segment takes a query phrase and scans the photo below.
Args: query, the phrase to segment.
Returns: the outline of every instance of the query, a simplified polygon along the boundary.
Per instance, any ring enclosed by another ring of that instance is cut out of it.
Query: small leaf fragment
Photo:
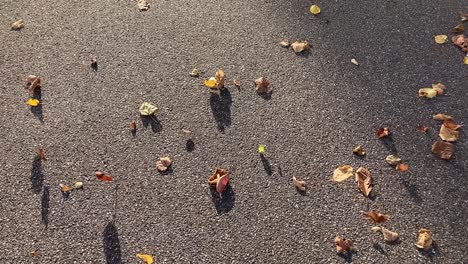
[[[454,153],[455,149],[455,147],[452,143],[441,141],[436,141],[432,146],[432,152],[439,158],[447,160],[451,158]]]
[[[109,182],[113,181],[113,178],[109,175],[103,172],[97,171],[95,173],[98,180],[105,182]]]
[[[353,153],[359,156],[363,156],[367,154],[366,153],[364,149],[363,150],[362,146],[357,146],[357,147],[353,149]]]
[[[396,165],[396,170],[402,172],[408,171],[409,167],[408,165],[403,163],[400,163]]]
[[[258,148],[258,153],[260,154],[264,154],[265,152],[265,148],[266,146],[262,144],[263,145],[259,145]]]
[[[155,106],[150,103],[146,102],[145,102],[143,103],[142,103],[139,109],[140,114],[143,116],[149,116],[154,115],[159,108]]]
[[[31,106],[34,107],[38,106],[40,103],[40,101],[39,100],[34,98],[29,98],[31,99],[28,99],[26,103]]]
[[[211,77],[211,78],[204,80],[204,85],[207,87],[212,88],[216,88],[216,86],[217,86],[215,77]]]
[[[292,184],[298,189],[303,192],[307,191],[306,190],[306,185],[305,181],[302,180],[298,180],[294,175],[292,178]]]
[[[448,39],[447,35],[437,35],[433,37],[435,38],[434,39],[437,44],[443,44],[447,42],[447,37]]]
[[[359,65],[358,61],[354,58],[352,58],[351,61],[351,63],[357,66]]]
[[[426,133],[428,130],[430,128],[425,125],[421,124],[419,125],[418,126],[418,130],[424,133]]]
[[[436,120],[442,121],[454,119],[451,116],[440,113],[439,114],[433,115],[433,119]]]
[[[291,46],[292,48],[295,53],[299,53],[310,48],[310,46],[308,42],[306,41],[297,41],[291,44]]]
[[[168,157],[159,157],[161,158],[157,161],[156,162],[157,170],[161,172],[166,172],[168,168],[172,165],[172,160]]]
[[[372,210],[372,211],[363,214],[366,216],[367,220],[368,219],[375,223],[382,223],[386,222],[389,218],[389,216],[381,213],[377,211]]]
[[[261,77],[255,80],[255,88],[258,93],[266,93],[268,92],[270,83],[269,82],[266,77]]]
[[[336,250],[337,254],[340,254],[346,251],[348,251],[352,250],[352,246],[353,244],[351,240],[348,240],[340,236],[337,236],[335,239]]]
[[[82,189],[83,187],[83,182],[79,181],[77,182],[75,182],[74,185],[74,189]]]
[[[401,158],[395,155],[388,155],[385,159],[386,162],[390,165],[395,165],[393,166],[400,164],[402,160],[401,159]]]
[[[63,184],[59,184],[60,187],[62,192],[65,193],[69,192],[73,189],[71,187]]]
[[[234,85],[238,88],[240,87],[241,83],[241,81],[237,79],[233,80]]]
[[[20,19],[16,21],[11,24],[11,29],[14,30],[19,30],[23,28],[24,28],[25,24],[25,22],[21,19]]]
[[[431,230],[422,228],[418,232],[418,237],[416,245],[416,247],[422,249],[427,250],[431,248],[433,242]]]
[[[38,151],[38,155],[42,161],[46,161],[47,160],[45,154],[45,150],[42,148],[38,148],[37,153]]]
[[[197,68],[193,68],[191,72],[189,74],[191,75],[189,76],[196,77],[200,76],[200,72]]]
[[[31,254],[32,257],[36,257],[40,255],[39,254],[38,251],[32,251]]]
[[[452,119],[446,119],[448,120],[444,120],[443,125],[448,128],[452,130],[456,130],[460,128],[462,126],[458,124]]]
[[[317,5],[312,5],[310,8],[310,12],[314,15],[316,15],[320,13],[321,11],[320,7]]]
[[[466,37],[462,34],[454,36],[453,35],[452,40],[453,44],[457,46],[462,49],[463,52],[467,52],[468,54],[468,38],[464,38]]]
[[[138,7],[140,11],[147,11],[150,7],[150,5],[148,1],[146,0],[137,0],[137,7]]]
[[[215,185],[216,187],[216,191],[220,194],[222,194],[226,187],[228,183],[230,178],[230,174],[227,170],[219,168],[215,170],[215,171],[210,177],[208,181],[208,184],[211,185]]]
[[[375,233],[376,232],[380,231],[383,235],[385,241],[389,242],[393,242],[399,239],[399,234],[395,232],[393,232],[389,230],[384,227],[372,227],[372,229]]]
[[[460,17],[460,21],[463,22],[468,21],[468,13],[463,13],[465,14],[461,14]]]
[[[360,191],[364,194],[365,198],[366,196],[367,198],[372,190],[372,187],[373,179],[369,170],[362,166],[356,171],[355,176],[355,182],[356,182],[358,186]]]
[[[29,75],[27,78],[27,87],[26,87],[29,91],[30,94],[32,94],[34,93],[36,89],[40,89],[41,87],[41,78],[37,76],[33,75]]]
[[[461,23],[451,29],[450,32],[455,33],[463,33],[464,31],[464,24]]]
[[[434,89],[437,93],[437,95],[441,95],[445,92],[446,88],[446,86],[441,83],[436,83],[438,84],[432,84],[432,89]]]
[[[432,88],[422,88],[420,89],[419,89],[418,93],[420,97],[432,98],[438,95],[438,91]]]
[[[143,254],[136,254],[137,257],[146,262],[146,264],[153,264],[153,257],[151,255]]]
[[[468,55],[464,57],[463,62],[464,64],[468,65]]]
[[[215,74],[215,77],[217,88],[220,89],[224,88],[225,78],[224,70],[220,68],[220,69],[217,70]]]
[[[333,174],[332,181],[337,182],[342,182],[344,181],[353,175],[353,168],[349,165],[343,165],[335,169]]]
[[[279,42],[280,46],[284,47],[285,48],[289,47],[290,45],[289,40],[285,40],[287,39],[283,40]]]
[[[387,127],[383,127],[379,128],[376,134],[377,134],[378,138],[385,138],[389,136],[390,134],[390,129]]]
[[[459,136],[459,132],[453,129],[451,129],[445,126],[445,122],[447,121],[444,121],[444,124],[441,125],[441,129],[440,130],[439,135],[442,140],[450,142],[454,142],[458,140]]]

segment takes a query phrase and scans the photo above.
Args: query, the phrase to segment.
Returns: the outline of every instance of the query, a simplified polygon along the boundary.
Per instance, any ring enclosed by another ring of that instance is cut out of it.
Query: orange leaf
[[[97,172],[95,173],[97,178],[98,178],[98,180],[105,182],[109,182],[113,181],[113,178],[109,175],[99,171],[95,171]]]
[[[448,128],[454,130],[456,130],[460,128],[462,126],[458,124],[453,120],[451,119],[446,119],[448,120],[444,120],[443,125]]]
[[[47,160],[45,154],[45,152],[43,148],[38,148],[38,154],[41,160],[45,161]]]
[[[340,236],[338,236],[335,238],[336,252],[339,254],[349,250],[352,250],[352,246],[353,244],[351,240],[348,240]]]
[[[381,223],[386,222],[389,218],[389,216],[384,214],[382,214],[376,211],[371,211],[363,214],[370,220],[376,223]]]
[[[432,238],[432,234],[430,230],[422,228],[418,232],[418,237],[416,245],[418,248],[426,250],[431,248],[432,246],[433,241]]]
[[[399,171],[404,172],[408,170],[409,166],[406,164],[400,163],[396,165],[396,170]]]
[[[129,126],[131,130],[135,130],[136,128],[136,124],[134,120],[132,120]]]
[[[379,128],[377,132],[377,136],[380,138],[384,138],[389,136],[390,132],[389,128],[387,127],[383,127]]]
[[[61,191],[65,193],[70,191],[74,188],[70,188],[72,187],[66,185],[60,184],[59,186],[61,187]]]

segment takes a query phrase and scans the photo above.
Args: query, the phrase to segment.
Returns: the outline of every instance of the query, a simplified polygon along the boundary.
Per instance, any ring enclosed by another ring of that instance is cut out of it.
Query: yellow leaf
[[[29,98],[31,99],[28,99],[26,103],[29,105],[34,107],[39,105],[40,103],[40,101],[39,100],[34,98]]]
[[[432,88],[423,88],[419,89],[419,96],[428,98],[432,98],[438,95],[437,90],[436,90]]]
[[[264,154],[265,152],[265,145],[259,145],[258,149],[258,153],[260,154]]]
[[[433,37],[435,38],[434,39],[437,44],[443,44],[447,42],[447,37],[448,39],[447,35],[437,35]]]
[[[315,15],[319,14],[321,12],[320,7],[316,5],[312,5],[310,8],[310,12]]]
[[[141,254],[136,254],[137,257],[146,262],[146,264],[152,264],[153,262],[153,257],[151,255]]]
[[[353,175],[353,169],[351,166],[347,165],[343,165],[334,170],[332,181],[339,182],[341,182],[347,179]]]
[[[463,63],[468,65],[468,56],[465,56],[463,62]]]
[[[209,78],[211,79],[205,80],[204,79],[204,84],[205,86],[213,89],[214,88],[216,88],[217,84],[216,78],[214,77]]]

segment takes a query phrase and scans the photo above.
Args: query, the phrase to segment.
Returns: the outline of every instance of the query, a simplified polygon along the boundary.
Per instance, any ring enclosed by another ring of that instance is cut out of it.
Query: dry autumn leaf
[[[209,88],[210,88],[210,92],[216,93],[219,94],[221,89],[223,89],[224,88],[225,76],[223,69],[218,69],[216,72],[214,77],[210,77],[209,79],[205,79],[204,81],[204,85]]]
[[[47,160],[45,154],[45,150],[42,148],[38,148],[37,153],[38,151],[38,156],[39,156],[41,160],[45,161]]]
[[[395,155],[388,155],[385,159],[386,162],[390,165],[397,165],[401,163],[401,158]]]
[[[443,44],[447,42],[447,37],[448,39],[447,35],[437,35],[433,37],[435,38],[434,39],[437,44]]]
[[[200,71],[196,68],[194,68],[189,74],[190,76],[195,77],[199,77],[200,73]]]
[[[418,95],[421,97],[432,98],[438,95],[438,91],[432,88],[421,88],[420,90],[419,88]]]
[[[295,53],[299,53],[310,48],[310,46],[308,42],[306,41],[297,41],[291,44],[291,46],[292,48]]]
[[[437,93],[437,95],[441,95],[445,92],[446,88],[446,86],[441,83],[436,83],[438,84],[432,84],[432,89],[434,89]]]
[[[314,15],[316,15],[320,13],[321,11],[320,7],[317,5],[312,5],[310,8],[310,12]]]
[[[351,63],[358,66],[359,65],[358,61],[354,58],[352,60],[351,58]]]
[[[370,196],[369,195],[372,190],[372,186],[373,180],[370,171],[364,167],[361,166],[356,172],[355,175],[355,182],[357,183],[360,190],[364,195],[366,197]]]
[[[156,164],[158,171],[162,172],[166,172],[168,168],[172,165],[172,160],[168,157],[160,157],[160,158],[157,162],[156,160]]]
[[[374,211],[371,211],[363,214],[366,216],[367,220],[368,219],[374,222],[375,223],[381,223],[386,222],[389,218],[389,216],[373,210]]]
[[[444,125],[446,124],[442,124],[439,134],[440,138],[445,141],[452,142],[454,142],[458,140],[459,136],[459,132],[455,130],[449,128]]]
[[[290,44],[288,40],[283,40],[279,42],[280,46],[281,46],[286,48],[290,46]]]
[[[72,188],[69,186],[63,184],[59,184],[60,187],[62,192],[65,193],[69,192],[74,188]]]
[[[36,257],[40,255],[39,254],[38,251],[32,251],[31,254],[32,257]]]
[[[367,154],[366,153],[364,149],[363,150],[362,146],[357,146],[357,147],[353,149],[353,153],[359,156],[363,156]]]
[[[393,232],[383,227],[372,227],[372,229],[375,233],[376,232],[380,231],[383,235],[385,241],[389,242],[393,242],[399,239],[399,234],[395,232]]]
[[[20,19],[16,21],[11,24],[11,29],[14,30],[18,30],[22,29],[25,25],[25,22],[21,19]]]
[[[464,64],[468,65],[468,53],[467,56],[464,57],[463,62]]]
[[[146,264],[153,264],[153,257],[151,255],[143,254],[136,254],[136,258],[137,257],[146,262]]]
[[[450,32],[455,33],[463,33],[464,31],[464,24],[458,24],[457,26],[453,27],[450,31]]]
[[[425,125],[420,124],[419,126],[418,124],[418,130],[424,133],[426,133],[428,130],[430,128]]]
[[[417,241],[416,246],[417,247],[421,249],[427,250],[431,248],[432,246],[433,241],[432,238],[432,234],[430,230],[423,228],[418,231],[418,237]]]
[[[261,77],[255,80],[255,88],[258,93],[264,93],[268,92],[270,83],[269,82],[266,77]]]
[[[150,7],[150,5],[148,1],[146,0],[137,0],[137,7],[138,7],[140,11],[145,11],[149,9]]]
[[[390,135],[390,131],[388,127],[383,127],[379,128],[376,134],[377,134],[378,138],[384,138],[389,136]]]
[[[298,189],[303,192],[307,191],[306,190],[306,185],[305,181],[301,180],[297,180],[297,179],[294,175],[292,178],[292,184]]]
[[[27,100],[26,103],[31,106],[34,107],[38,106],[40,103],[40,101],[39,100],[34,98],[31,98]]]
[[[150,116],[155,114],[159,109],[159,108],[155,106],[150,103],[146,102],[143,102],[140,107],[139,110],[140,114],[143,116]]]
[[[113,181],[113,178],[109,175],[103,172],[97,171],[95,173],[98,180],[105,182],[109,182]]]
[[[453,44],[457,46],[463,50],[461,51],[468,52],[468,38],[464,38],[466,37],[462,34],[461,35],[453,36],[452,39]]]
[[[136,122],[133,120],[132,120],[129,126],[129,127],[131,130],[135,130],[136,128]]]
[[[452,118],[451,116],[440,113],[439,114],[433,115],[433,119],[436,120],[443,121],[447,120],[451,120]]]
[[[222,193],[225,189],[228,183],[230,178],[230,174],[227,170],[219,168],[215,170],[215,171],[210,177],[208,181],[208,184],[211,185],[215,185],[216,187],[216,191],[221,195]]]
[[[74,189],[82,189],[83,187],[83,182],[77,181],[79,182],[75,182],[74,185]]]
[[[442,159],[448,160],[449,159],[452,157],[455,150],[455,146],[451,143],[442,141],[436,141],[432,146],[432,152],[438,157]]]
[[[353,169],[351,166],[347,165],[343,165],[334,170],[332,181],[337,182],[342,182],[351,177],[353,173]]]
[[[29,75],[27,78],[27,87],[26,87],[32,95],[34,93],[36,89],[40,89],[41,87],[41,78],[37,76],[33,75]]]
[[[224,88],[225,78],[224,70],[222,69],[218,69],[215,74],[215,78],[217,87],[218,89],[222,89]]]
[[[238,89],[240,87],[241,83],[241,81],[237,79],[235,79],[234,81],[233,79],[233,83]]]
[[[462,126],[458,124],[452,119],[446,119],[445,121],[444,119],[443,125],[448,128],[454,130],[456,130],[460,128]]]
[[[408,171],[409,167],[407,164],[401,163],[396,165],[396,170],[402,172]]]
[[[352,246],[353,244],[351,240],[348,240],[340,236],[337,236],[335,239],[336,250],[337,254],[340,254],[346,251],[348,251],[352,250]]]

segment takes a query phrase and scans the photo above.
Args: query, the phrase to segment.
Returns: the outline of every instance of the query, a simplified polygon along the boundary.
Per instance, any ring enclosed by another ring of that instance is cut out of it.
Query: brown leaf
[[[450,32],[455,33],[463,33],[464,31],[464,24],[460,24],[462,23],[459,24],[451,29]]]
[[[295,187],[301,191],[305,192],[306,190],[306,185],[305,181],[301,180],[297,180],[297,179],[294,175],[292,178],[292,183]]]
[[[468,13],[465,13],[460,15],[460,20],[463,22],[468,21]]]
[[[332,181],[337,182],[342,182],[351,177],[353,172],[353,168],[349,165],[343,165],[335,169],[333,174]]]
[[[291,46],[292,48],[295,53],[299,53],[310,48],[310,46],[308,42],[306,41],[297,41],[291,44]]]
[[[18,30],[22,29],[25,25],[25,22],[21,19],[20,19],[16,21],[11,24],[11,29],[14,30]]]
[[[40,77],[33,75],[29,75],[27,78],[27,88],[32,95],[34,93],[36,89],[40,89],[41,87],[41,81]]]
[[[31,254],[32,257],[36,257],[40,255],[39,254],[38,251],[32,251]]]
[[[378,129],[377,133],[376,133],[379,138],[384,138],[389,136],[390,135],[390,131],[388,127],[382,127]]]
[[[364,195],[367,198],[372,190],[372,184],[373,180],[370,171],[364,167],[361,166],[356,172],[355,175],[355,180],[357,183],[360,190]]]
[[[389,242],[393,242],[399,239],[399,234],[395,232],[393,232],[389,230],[384,227],[374,227],[371,229],[375,232],[379,231],[382,232],[383,236],[385,241]]]
[[[236,79],[234,80],[233,81],[234,85],[238,88],[239,88],[241,84],[240,80]]]
[[[408,165],[403,163],[400,163],[396,165],[396,170],[402,172],[408,171],[409,167]]]
[[[433,115],[433,119],[436,120],[443,121],[447,120],[451,120],[452,118],[451,116],[440,113],[439,114]]]
[[[45,152],[43,148],[38,148],[37,153],[38,151],[38,156],[39,156],[41,160],[45,161],[47,160],[45,154]]]
[[[359,156],[363,156],[367,154],[366,153],[364,149],[363,150],[362,146],[357,146],[357,147],[353,149],[353,153]]]
[[[442,124],[439,134],[440,138],[445,141],[451,142],[455,142],[459,137],[459,132],[455,130],[449,128],[444,125],[446,124]]]
[[[156,164],[158,171],[162,172],[166,172],[169,166],[170,167],[172,163],[172,160],[168,157],[160,157],[160,158],[157,162],[156,160]]]
[[[426,133],[427,132],[429,128],[425,125],[420,124],[419,126],[418,124],[418,130],[424,133]]]
[[[427,250],[431,248],[432,246],[433,241],[432,238],[432,234],[430,230],[422,228],[418,232],[418,237],[417,241],[416,246],[417,247],[421,249]]]
[[[336,250],[337,254],[343,253],[343,252],[352,250],[352,246],[353,244],[351,240],[348,240],[340,236],[337,236],[335,239]]]
[[[266,77],[261,77],[255,80],[255,88],[258,93],[264,93],[268,92],[270,83],[269,82]]]
[[[98,180],[105,182],[109,182],[113,181],[113,179],[110,175],[103,173],[105,172],[96,171],[95,173]]]
[[[468,52],[468,40],[462,33],[461,35],[453,36],[452,39],[453,44],[457,46],[463,50],[461,51]]]
[[[132,120],[129,126],[130,129],[132,130],[136,130],[136,122],[133,120]]]
[[[460,128],[462,126],[458,124],[452,119],[446,119],[448,120],[444,120],[443,125],[448,128],[454,130],[456,130]]]
[[[230,174],[227,170],[219,168],[217,168],[213,174],[210,177],[208,181],[208,184],[211,185],[215,185],[216,187],[216,191],[220,194],[222,194],[228,183],[230,178]]]
[[[224,88],[225,78],[224,70],[220,68],[220,69],[217,70],[215,74],[216,83],[216,87],[219,89],[223,89]]]
[[[446,88],[446,86],[441,83],[436,83],[438,84],[432,84],[432,89],[434,89],[437,93],[437,95],[441,95],[445,92]]]
[[[281,46],[286,48],[290,46],[290,44],[288,40],[283,40],[278,43],[281,45]]]
[[[381,214],[380,212],[372,210],[372,211],[363,214],[367,217],[367,218],[375,223],[381,223],[386,222],[389,218],[389,216],[384,214]]]
[[[442,141],[436,141],[432,146],[432,152],[437,156],[442,159],[443,159],[447,160],[451,158],[455,150],[455,146],[451,143]]]
[[[59,184],[60,187],[62,192],[64,193],[69,192],[74,188],[72,188],[69,186],[63,184]]]

